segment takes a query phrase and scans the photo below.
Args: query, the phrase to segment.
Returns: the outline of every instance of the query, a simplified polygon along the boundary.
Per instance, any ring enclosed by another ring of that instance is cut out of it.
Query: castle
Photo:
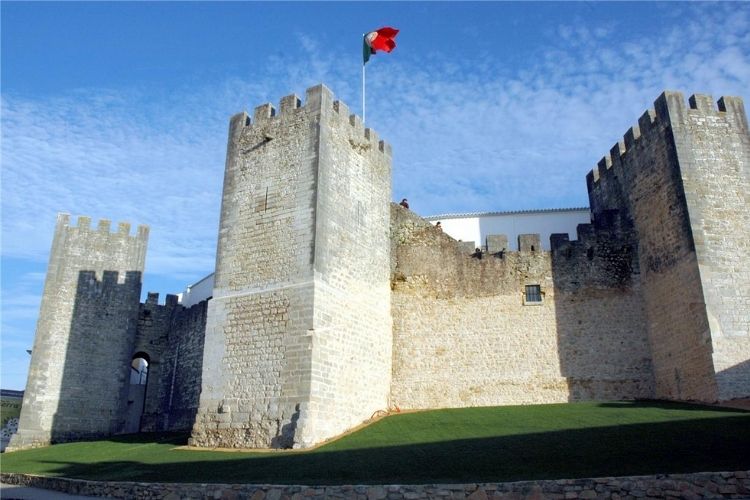
[[[256,448],[309,447],[349,430],[383,410],[542,403],[597,399],[653,398],[710,402],[750,396],[750,137],[743,102],[737,97],[721,97],[716,108],[710,97],[665,92],[586,177],[593,223],[579,225],[576,239],[553,233],[549,251],[543,250],[538,235],[524,234],[511,246],[504,235],[488,235],[479,256],[409,210],[391,203],[391,149],[323,85],[308,89],[304,103],[295,95],[282,98],[278,114],[270,104],[231,117],[212,298],[185,309],[172,294],[160,305],[156,293],[139,303],[148,229],[141,225],[133,236],[127,223],[112,232],[106,219],[91,229],[89,217],[79,217],[75,227],[66,214],[58,216],[19,428],[10,445],[10,450],[132,431],[191,430],[190,444],[203,447]],[[149,372],[146,386],[129,383],[128,369],[133,358],[147,359]]]

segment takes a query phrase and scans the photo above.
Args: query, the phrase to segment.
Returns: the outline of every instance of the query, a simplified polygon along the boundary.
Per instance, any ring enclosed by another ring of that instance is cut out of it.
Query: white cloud
[[[33,271],[22,274],[10,284],[5,277],[2,292],[2,311],[0,327],[0,342],[2,358],[2,382],[3,388],[23,389],[30,358],[25,350],[32,348],[34,328],[40,305],[44,277],[44,273]]]
[[[461,62],[441,60],[440,54],[392,57],[378,55],[368,67],[368,123],[394,146],[394,197],[408,196],[419,213],[586,205],[584,175],[639,117],[664,88],[735,95],[750,87],[749,26],[748,9],[733,8],[729,17],[727,8],[707,9],[699,22],[679,22],[663,32],[629,37],[617,21],[590,29],[582,22],[560,26],[528,65],[512,73],[501,62],[481,56]],[[321,51],[321,41],[307,35],[297,35],[306,57],[284,54],[268,56],[262,77],[247,81],[236,76],[211,87],[179,89],[168,94],[150,89],[91,89],[41,100],[3,96],[3,254],[44,260],[57,210],[128,220],[152,225],[148,270],[156,274],[193,276],[211,270],[215,244],[228,117],[235,112],[293,92],[303,95],[305,88],[324,80],[354,112],[360,113],[359,75],[356,56]]]
[[[35,293],[23,292],[20,294],[3,294],[3,322],[11,323],[20,320],[35,320],[38,314],[41,299],[41,295]]]

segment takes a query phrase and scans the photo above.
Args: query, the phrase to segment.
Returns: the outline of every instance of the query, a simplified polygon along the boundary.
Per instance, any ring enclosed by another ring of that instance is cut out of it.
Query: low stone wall
[[[227,499],[251,498],[255,500],[354,498],[366,500],[440,498],[482,500],[492,498],[576,499],[665,498],[750,498],[750,471],[682,474],[663,474],[652,476],[611,477],[588,479],[526,481],[501,483],[414,485],[353,485],[309,486],[295,485],[143,483],[129,482],[101,482],[36,476],[12,473],[0,473],[0,482],[61,491],[68,494],[145,499],[200,499],[204,498]]]

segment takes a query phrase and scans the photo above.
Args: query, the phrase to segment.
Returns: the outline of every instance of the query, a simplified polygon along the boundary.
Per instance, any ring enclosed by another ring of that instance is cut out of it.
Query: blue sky
[[[213,270],[228,119],[233,114],[294,92],[303,97],[305,89],[322,81],[355,112],[360,113],[361,33],[389,24],[401,30],[394,53],[374,57],[368,65],[367,121],[394,149],[394,198],[408,197],[414,210],[423,215],[450,212],[587,206],[585,175],[664,90],[750,97],[750,3],[388,3],[81,3],[1,2],[2,72],[2,387],[23,390],[49,250],[57,211],[152,226],[144,289],[173,294]]]

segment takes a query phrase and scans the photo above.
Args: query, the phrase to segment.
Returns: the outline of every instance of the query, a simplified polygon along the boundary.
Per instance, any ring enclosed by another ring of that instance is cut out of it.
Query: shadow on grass
[[[465,439],[422,444],[328,451],[324,448],[312,452],[268,454],[220,453],[180,450],[170,450],[140,462],[115,460],[93,464],[48,460],[50,474],[97,480],[229,483],[330,484],[481,482],[608,476],[750,469],[750,415],[545,432],[480,439]],[[174,435],[175,445],[183,438]]]
[[[156,443],[169,444],[180,446],[186,445],[190,434],[189,432],[156,432],[154,433],[138,433],[113,436],[103,439],[95,440],[98,442],[103,441],[126,444],[130,443],[135,444],[152,444]]]
[[[597,404],[598,407],[605,408],[657,408],[667,410],[707,411],[716,412],[743,413],[750,413],[750,411],[731,407],[715,406],[697,403],[688,403],[659,400],[640,399],[633,401],[608,401]]]

